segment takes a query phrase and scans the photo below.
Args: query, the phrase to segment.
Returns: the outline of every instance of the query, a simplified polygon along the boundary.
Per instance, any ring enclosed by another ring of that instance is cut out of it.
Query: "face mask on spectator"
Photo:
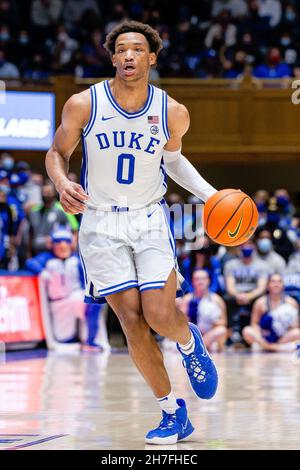
[[[19,39],[19,43],[23,45],[25,45],[29,43],[29,38],[26,36],[20,36]]]
[[[258,203],[256,204],[258,212],[261,213],[266,212],[267,208],[266,203],[262,202],[260,203]]]
[[[14,162],[13,158],[6,156],[8,157],[4,157],[1,163],[1,165],[4,169],[9,171],[10,170],[14,167]]]
[[[266,238],[261,238],[263,239],[259,239],[257,243],[258,248],[261,253],[266,254],[270,252],[272,248],[272,242],[270,239]]]
[[[286,209],[289,205],[289,198],[285,196],[278,196],[276,200],[277,200],[277,205],[282,209]]]
[[[10,190],[9,186],[4,185],[0,185],[0,192],[4,192],[2,193],[7,194],[11,191]]]
[[[288,37],[285,37],[281,38],[280,42],[282,46],[289,46],[291,43],[291,39]]]
[[[243,247],[241,250],[242,256],[245,258],[250,258],[252,256],[254,249],[251,247]]]
[[[296,15],[294,11],[290,10],[287,10],[285,14],[285,16],[286,20],[291,22],[295,20],[296,19]]]
[[[0,40],[3,41],[7,41],[11,38],[10,37],[9,33],[3,32],[5,33],[1,33],[0,36]]]

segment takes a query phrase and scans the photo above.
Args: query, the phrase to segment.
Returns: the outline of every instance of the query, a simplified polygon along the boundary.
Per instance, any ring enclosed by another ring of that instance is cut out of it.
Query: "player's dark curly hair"
[[[104,45],[105,49],[111,54],[115,54],[115,44],[117,37],[121,34],[131,32],[136,32],[144,35],[148,42],[150,50],[150,52],[154,52],[157,56],[163,47],[163,44],[158,32],[149,25],[139,22],[131,20],[127,20],[114,27],[112,30],[107,36],[106,41]]]

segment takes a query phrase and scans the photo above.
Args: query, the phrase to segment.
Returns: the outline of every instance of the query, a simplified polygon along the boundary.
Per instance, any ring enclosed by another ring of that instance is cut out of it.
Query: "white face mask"
[[[272,248],[272,242],[270,239],[266,238],[261,238],[263,239],[259,239],[257,243],[258,248],[261,253],[266,254],[270,252]]]

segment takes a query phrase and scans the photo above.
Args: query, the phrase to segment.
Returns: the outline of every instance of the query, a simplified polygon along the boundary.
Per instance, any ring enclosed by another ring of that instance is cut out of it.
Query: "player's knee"
[[[216,334],[220,337],[225,336],[227,333],[227,328],[223,325],[221,325],[216,328]]]
[[[141,314],[138,310],[132,309],[126,309],[118,313],[118,317],[125,335],[126,335],[128,341],[132,340],[132,342],[135,338],[139,338],[146,326],[145,322],[144,322]]]
[[[170,311],[171,310],[164,306],[151,305],[151,306],[144,310],[144,316],[147,322],[152,329],[159,334],[164,336],[167,330],[170,323],[170,317],[171,319]]]

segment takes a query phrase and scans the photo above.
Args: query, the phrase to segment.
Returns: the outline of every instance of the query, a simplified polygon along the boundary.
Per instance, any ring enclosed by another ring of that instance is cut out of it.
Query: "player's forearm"
[[[181,151],[174,152],[166,151],[163,152],[164,163],[167,174],[178,184],[205,202],[208,198],[214,194],[217,190],[206,181],[198,172],[194,167],[181,153]]]
[[[68,179],[67,177],[69,169],[69,160],[61,155],[54,147],[51,147],[47,153],[45,162],[48,175],[54,184],[59,193],[61,187]]]

